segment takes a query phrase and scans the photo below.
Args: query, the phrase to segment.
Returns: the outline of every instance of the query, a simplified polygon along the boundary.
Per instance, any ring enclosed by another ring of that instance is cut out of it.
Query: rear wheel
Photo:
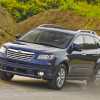
[[[6,72],[4,72],[0,71],[0,79],[6,81],[10,81],[13,77],[14,75],[10,73]]]
[[[57,69],[55,77],[53,79],[48,81],[49,87],[53,89],[58,89],[56,90],[61,89],[62,89],[65,83],[66,77],[67,72],[66,67],[64,64],[60,64]]]

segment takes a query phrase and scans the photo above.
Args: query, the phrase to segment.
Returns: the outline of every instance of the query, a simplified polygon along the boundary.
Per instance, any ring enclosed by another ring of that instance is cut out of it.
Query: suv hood
[[[30,43],[22,42],[17,41],[19,42],[11,43],[7,43],[3,45],[6,46],[8,48],[20,50],[33,52],[34,51],[39,52],[52,53],[59,51],[65,50],[63,49],[62,49],[54,47],[42,45]]]

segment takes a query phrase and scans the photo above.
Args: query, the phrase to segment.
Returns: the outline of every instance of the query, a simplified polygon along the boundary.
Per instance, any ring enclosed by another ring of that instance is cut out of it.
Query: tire
[[[10,73],[0,71],[0,79],[6,81],[10,81],[13,77],[14,75]]]
[[[48,82],[49,88],[58,90],[62,89],[65,83],[67,74],[67,70],[65,65],[64,64],[60,64],[57,69],[55,75],[55,76],[52,80],[48,80]]]

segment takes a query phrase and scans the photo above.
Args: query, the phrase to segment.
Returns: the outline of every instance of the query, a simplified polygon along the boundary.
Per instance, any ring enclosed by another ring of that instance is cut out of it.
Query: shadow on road
[[[48,87],[47,82],[45,81],[40,80],[36,80],[32,79],[33,80],[14,80],[9,83],[11,84],[24,87],[29,88],[35,88],[44,89],[42,88],[47,89]]]
[[[2,84],[4,84],[3,87],[5,86],[8,87],[13,87],[14,89],[18,88],[16,89],[21,89],[25,91],[28,89],[30,91],[35,91],[33,90],[40,91],[46,91],[44,92],[52,91],[52,89],[49,89],[48,86],[47,81],[33,79],[31,78],[17,77],[19,76],[15,77],[12,81],[8,82],[5,82],[1,81]],[[85,91],[83,90],[88,91],[94,90],[99,88],[97,87],[100,87],[100,81],[97,81],[95,85],[91,87],[92,86],[88,86],[87,87],[86,82],[82,81],[67,81],[65,84],[64,88],[60,91],[63,92],[76,92]]]
[[[41,90],[42,92],[42,90],[46,91],[50,91],[53,89],[48,89],[48,86],[47,81],[39,80],[29,79],[25,78],[27,79],[23,78],[18,79],[20,78],[15,78],[10,82],[8,82],[6,83],[12,86],[13,85],[14,86],[18,86],[16,87],[20,88],[18,87],[26,89],[32,89],[30,90],[34,89],[37,90]],[[64,88],[63,87],[62,91],[71,91],[69,92],[74,91],[78,91],[83,90],[83,89],[85,86],[84,82],[76,81],[68,81],[67,83],[66,81]]]

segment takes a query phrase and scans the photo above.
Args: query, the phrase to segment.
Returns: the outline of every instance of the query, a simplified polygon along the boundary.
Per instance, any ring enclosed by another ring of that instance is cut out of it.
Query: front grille
[[[27,61],[31,61],[34,56],[34,53],[30,52],[28,52],[20,50],[11,49],[7,49],[7,57],[13,59],[22,60]]]

